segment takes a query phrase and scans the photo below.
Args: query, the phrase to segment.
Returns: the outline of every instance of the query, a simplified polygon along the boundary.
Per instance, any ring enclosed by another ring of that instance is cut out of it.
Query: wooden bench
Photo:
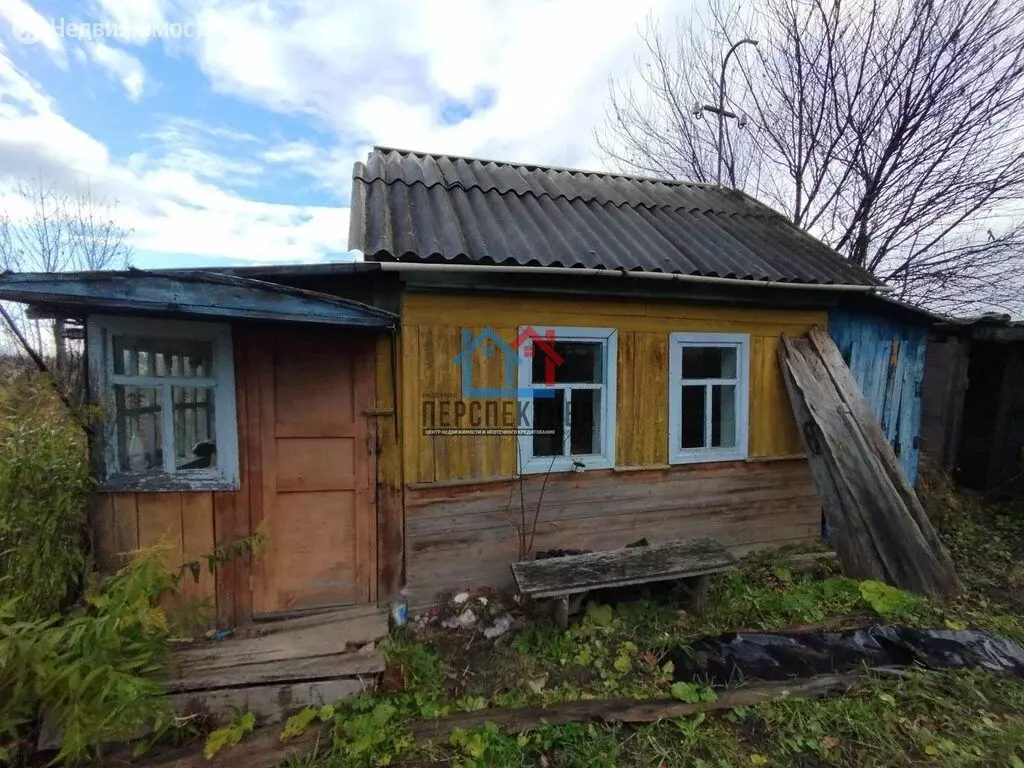
[[[511,567],[520,593],[536,598],[554,598],[556,624],[563,629],[568,625],[569,597],[582,595],[593,590],[667,581],[680,581],[689,593],[691,600],[691,609],[698,614],[706,611],[709,575],[727,570],[738,561],[718,543],[707,538],[698,540],[681,541],[514,563]]]

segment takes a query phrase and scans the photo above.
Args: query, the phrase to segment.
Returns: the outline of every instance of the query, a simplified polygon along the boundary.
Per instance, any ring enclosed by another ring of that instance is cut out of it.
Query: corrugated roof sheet
[[[753,280],[829,284],[876,285],[876,280],[773,210],[739,191],[706,185],[430,154],[376,147],[365,162],[355,163],[349,247],[364,252],[366,259],[571,267],[672,273]]]

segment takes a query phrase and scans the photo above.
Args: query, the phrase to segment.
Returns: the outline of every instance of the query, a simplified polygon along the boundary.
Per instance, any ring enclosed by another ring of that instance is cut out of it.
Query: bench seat
[[[703,611],[707,603],[707,575],[729,570],[738,560],[715,541],[705,538],[700,540],[677,541],[647,546],[629,547],[606,551],[514,563],[511,567],[520,593],[536,598],[556,598],[556,617],[561,626],[567,622],[567,600],[569,596],[582,594],[594,590],[666,581],[691,581],[689,588],[696,610]]]

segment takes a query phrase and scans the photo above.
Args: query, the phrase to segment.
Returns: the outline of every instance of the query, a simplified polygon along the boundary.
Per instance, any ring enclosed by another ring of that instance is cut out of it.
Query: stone
[[[498,618],[482,631],[486,639],[493,639],[502,636],[511,629],[512,623],[508,615],[505,615]]]

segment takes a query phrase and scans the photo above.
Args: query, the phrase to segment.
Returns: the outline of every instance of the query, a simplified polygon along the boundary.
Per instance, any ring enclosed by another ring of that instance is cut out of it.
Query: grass
[[[465,767],[678,766],[978,766],[1003,765],[1024,768],[1024,682],[980,671],[948,672],[912,671],[900,677],[867,674],[844,696],[816,701],[792,699],[639,727],[608,727],[591,724],[543,725],[526,734],[506,735],[493,726],[455,733],[449,742],[417,746],[405,728],[413,720],[486,707],[544,706],[586,698],[700,696],[706,688],[698,684],[673,690],[670,654],[700,636],[735,631],[856,628],[874,624],[985,629],[1024,640],[1020,614],[1024,608],[1024,506],[990,505],[957,494],[945,480],[925,470],[918,489],[955,561],[966,592],[945,603],[922,598],[872,582],[858,582],[824,568],[812,573],[799,573],[786,553],[751,559],[713,581],[709,613],[698,619],[678,609],[678,595],[653,591],[645,598],[613,607],[591,602],[581,620],[562,632],[541,615],[531,616],[522,631],[493,643],[435,627],[394,633],[385,648],[390,663],[380,694],[341,703],[330,714],[334,721],[333,747],[301,763],[310,766],[421,766],[443,764]]]

